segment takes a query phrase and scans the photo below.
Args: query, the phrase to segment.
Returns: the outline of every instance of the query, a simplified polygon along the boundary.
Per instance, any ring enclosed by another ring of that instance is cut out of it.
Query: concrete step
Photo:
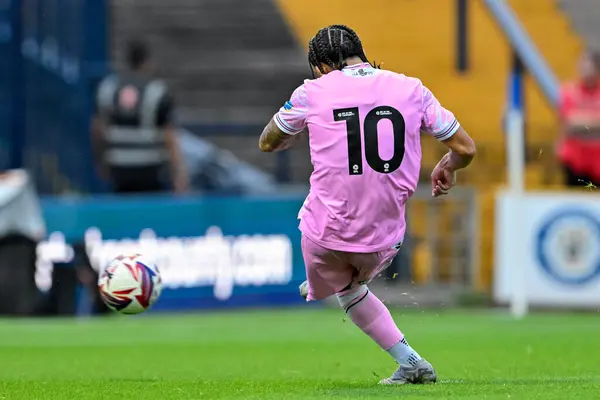
[[[557,4],[569,18],[573,27],[582,37],[588,46],[595,49],[600,49],[600,24],[597,23],[600,21],[600,3],[596,0],[557,0]]]
[[[253,120],[267,121],[293,91],[309,74],[306,56],[298,47],[278,9],[270,0],[180,0],[158,1],[112,0],[112,55],[117,67],[123,67],[123,51],[128,39],[143,38],[152,48],[154,61],[159,70],[159,75],[165,79],[188,118],[198,118],[198,122],[231,122],[229,118],[241,118],[237,122]]]

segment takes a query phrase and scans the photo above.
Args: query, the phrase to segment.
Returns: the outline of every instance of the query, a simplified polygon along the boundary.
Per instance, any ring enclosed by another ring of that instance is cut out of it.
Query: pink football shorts
[[[335,294],[369,282],[390,265],[398,251],[396,247],[373,253],[355,253],[332,250],[325,248],[303,235],[301,244],[308,283],[308,294],[307,301],[316,300],[321,300]]]

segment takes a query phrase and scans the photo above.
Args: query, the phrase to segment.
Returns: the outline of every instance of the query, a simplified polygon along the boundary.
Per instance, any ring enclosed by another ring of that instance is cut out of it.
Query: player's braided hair
[[[345,60],[351,57],[359,57],[364,63],[369,63],[363,49],[361,41],[355,31],[344,25],[330,25],[318,31],[316,35],[309,41],[309,46],[308,59],[310,64],[318,69],[322,73],[321,65],[325,64],[336,70],[340,70],[347,66]],[[373,62],[372,67],[379,68]]]

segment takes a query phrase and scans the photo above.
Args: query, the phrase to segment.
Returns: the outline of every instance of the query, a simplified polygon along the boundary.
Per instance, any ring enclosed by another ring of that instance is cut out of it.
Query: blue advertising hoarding
[[[252,198],[175,198],[166,197],[128,198],[109,197],[86,199],[43,199],[42,204],[49,238],[39,245],[36,280],[40,289],[48,288],[53,264],[68,264],[77,262],[72,245],[83,244],[92,267],[97,270],[103,268],[109,260],[120,254],[138,252],[154,260],[160,269],[163,280],[163,293],[153,310],[177,310],[247,306],[285,305],[304,302],[298,294],[298,285],[305,279],[297,217],[303,198],[297,196],[277,199]]]

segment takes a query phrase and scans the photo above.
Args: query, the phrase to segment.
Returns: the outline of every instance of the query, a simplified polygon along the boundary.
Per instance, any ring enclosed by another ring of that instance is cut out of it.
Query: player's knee
[[[345,310],[349,307],[348,306],[355,303],[364,297],[368,293],[368,289],[366,285],[359,285],[357,286],[342,292],[335,294],[341,307]]]

